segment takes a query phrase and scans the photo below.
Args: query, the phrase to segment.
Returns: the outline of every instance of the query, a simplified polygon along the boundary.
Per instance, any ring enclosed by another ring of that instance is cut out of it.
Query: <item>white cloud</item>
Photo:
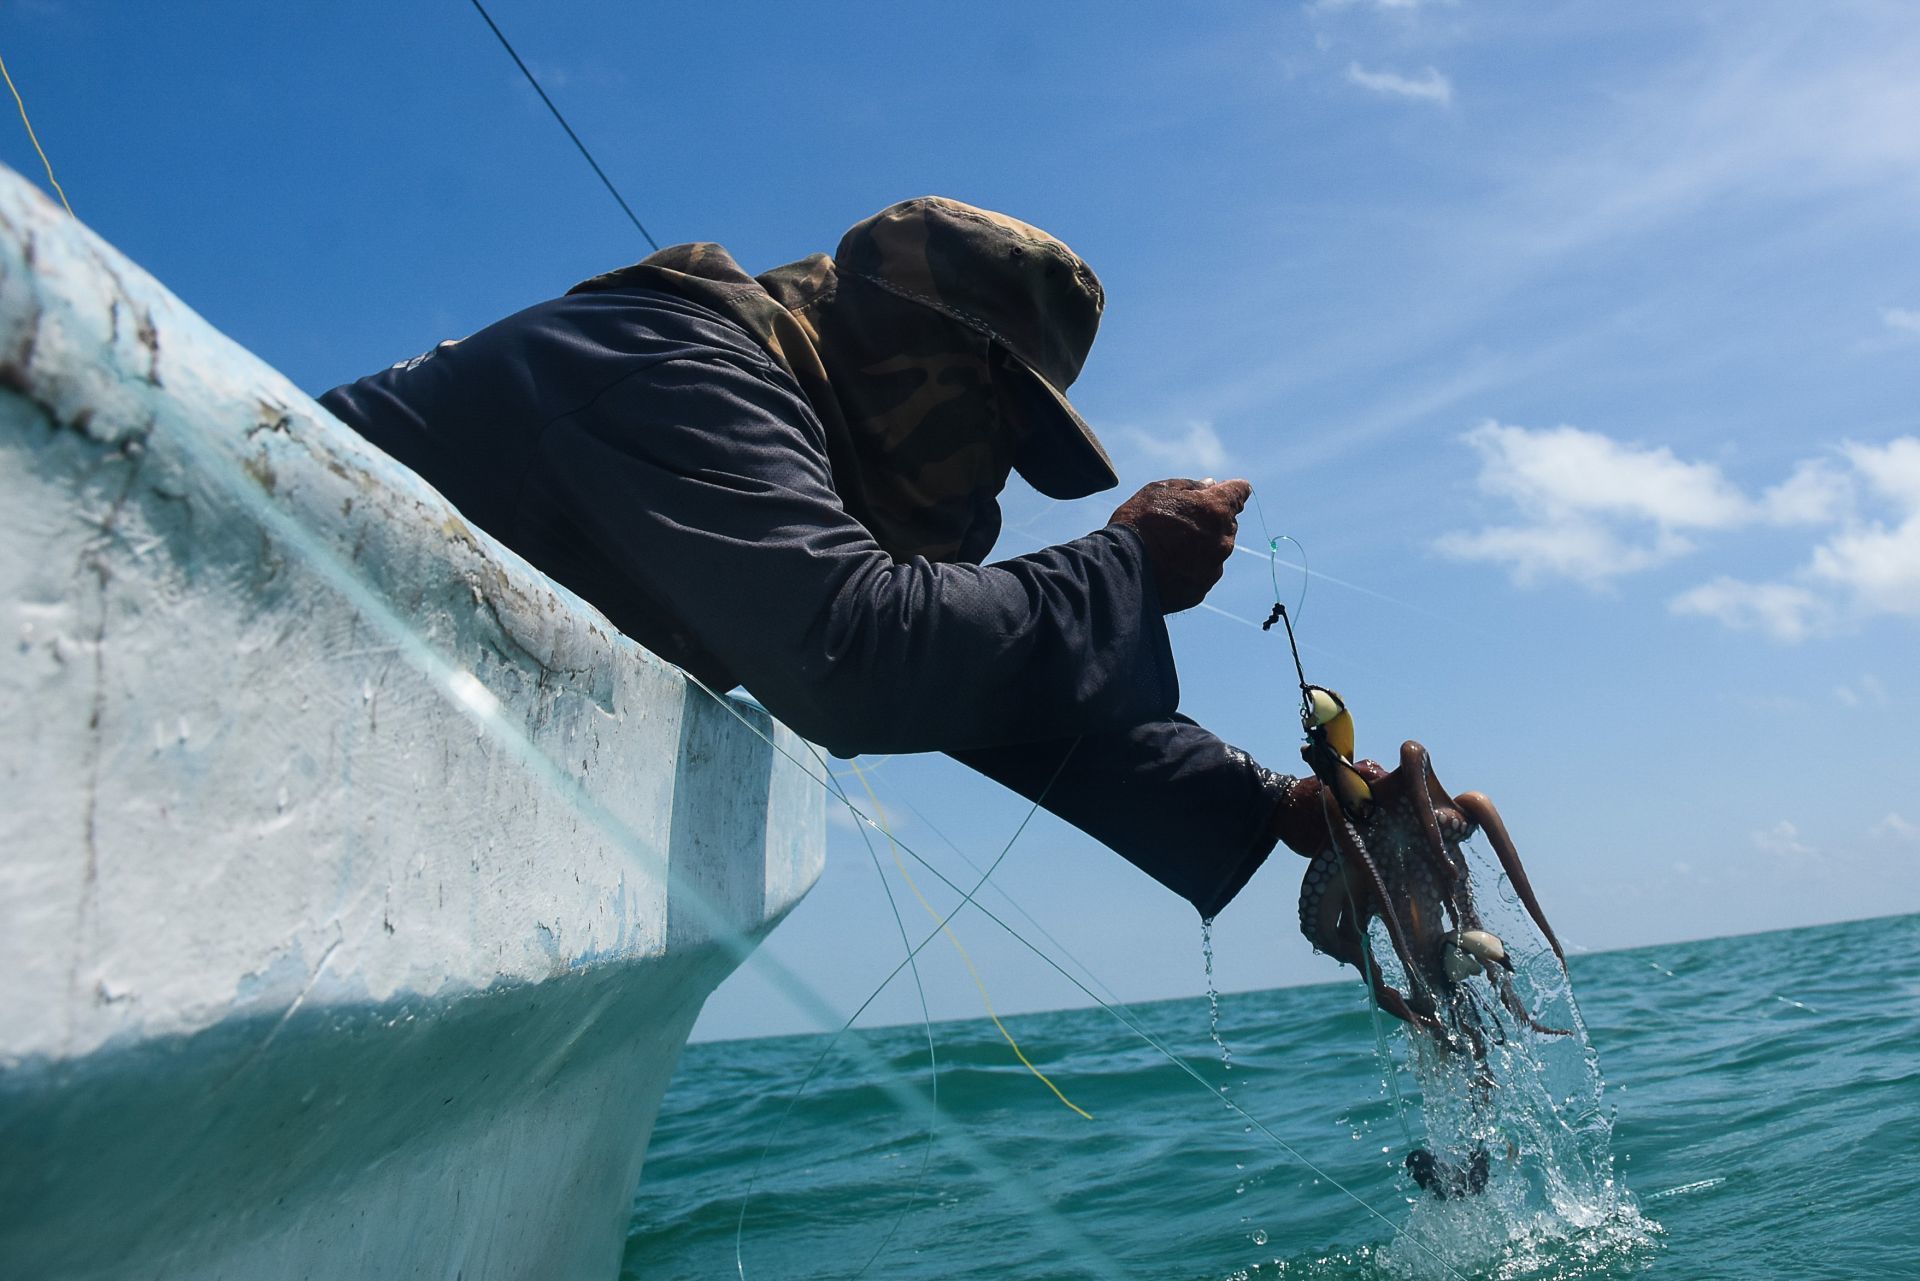
[[[1533,524],[1488,527],[1471,533],[1450,533],[1437,540],[1436,547],[1442,554],[1464,560],[1484,560],[1504,564],[1519,585],[1530,586],[1550,578],[1565,578],[1595,586],[1613,577],[1643,570],[1685,554],[1693,545],[1675,534],[1656,534],[1650,542],[1630,543],[1599,522],[1576,518],[1544,520]]]
[[[1856,685],[1839,685],[1834,688],[1834,696],[1843,705],[1851,708],[1869,704],[1876,705],[1886,705],[1888,697],[1884,684],[1872,673],[1862,674]]]
[[[1630,443],[1572,426],[1533,429],[1487,421],[1462,438],[1481,457],[1477,488],[1511,507],[1519,520],[1441,536],[1435,547],[1444,556],[1502,564],[1521,586],[1559,577],[1592,587],[1696,553],[1710,534],[1757,526],[1824,528],[1800,569],[1782,580],[1759,582],[1721,573],[1671,599],[1670,610],[1794,643],[1876,615],[1920,618],[1920,436],[1901,437],[1879,445],[1843,443],[1832,457],[1805,459],[1781,482],[1751,497],[1712,463],[1684,460],[1667,447]]]
[[[1826,609],[1820,597],[1804,587],[1785,583],[1751,583],[1723,575],[1675,596],[1669,606],[1672,613],[1711,618],[1733,629],[1759,631],[1788,643],[1798,642],[1813,634]]]
[[[1920,512],[1893,526],[1872,524],[1838,533],[1814,551],[1810,573],[1816,578],[1837,587],[1855,610],[1871,614],[1890,614],[1920,617]]]
[[[1816,853],[1814,847],[1803,841],[1795,824],[1784,818],[1770,827],[1749,833],[1754,846],[1764,852],[1784,857],[1805,857]]]
[[[1822,459],[1801,462],[1787,480],[1764,491],[1759,502],[1760,517],[1769,523],[1784,525],[1813,525],[1833,523],[1854,507],[1855,485],[1851,476]]]
[[[1761,518],[1766,505],[1751,502],[1711,464],[1682,461],[1670,449],[1627,444],[1570,425],[1538,430],[1486,421],[1462,438],[1480,455],[1479,489],[1516,507],[1523,521],[1443,536],[1436,546],[1446,556],[1505,564],[1522,585],[1557,576],[1592,585],[1671,561],[1694,550],[1694,542],[1681,532],[1726,529]],[[1809,510],[1820,504],[1819,483],[1810,475],[1781,486],[1780,511]]]
[[[1211,423],[1192,420],[1180,434],[1152,433],[1136,428],[1124,428],[1120,434],[1134,449],[1156,465],[1171,469],[1179,474],[1200,478],[1208,477],[1223,478],[1227,470],[1228,456],[1224,445]]]
[[[1341,9],[1361,4],[1380,9],[1411,10],[1420,7],[1424,0],[1318,0],[1312,7],[1322,9]]]
[[[1466,434],[1464,441],[1482,455],[1479,482],[1483,490],[1512,499],[1524,511],[1544,516],[1585,514],[1637,518],[1668,528],[1725,528],[1742,522],[1749,514],[1749,501],[1710,464],[1682,462],[1667,448],[1623,444],[1604,435],[1570,426],[1536,430],[1487,421]]]
[[[1896,308],[1883,308],[1881,314],[1884,326],[1899,337],[1920,339],[1920,309]]]
[[[1869,835],[1875,838],[1892,840],[1907,843],[1920,843],[1920,827],[1896,812],[1889,812],[1869,830]]]
[[[1452,89],[1450,80],[1430,65],[1419,77],[1408,77],[1388,70],[1370,71],[1355,62],[1347,68],[1347,80],[1374,93],[1445,106],[1451,103]]]
[[[1891,521],[1853,521],[1814,550],[1808,574],[1811,578],[1833,587],[1856,613],[1920,617],[1920,437],[1902,437],[1880,447],[1849,444],[1842,450],[1875,496],[1885,501],[1894,513]]]
[[[1900,437],[1878,447],[1850,443],[1843,447],[1843,453],[1876,492],[1911,513],[1920,512],[1920,437]]]

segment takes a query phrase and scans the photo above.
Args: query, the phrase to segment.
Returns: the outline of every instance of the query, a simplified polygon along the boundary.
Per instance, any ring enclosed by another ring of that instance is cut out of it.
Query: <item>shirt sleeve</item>
[[[1186,717],[1174,715],[1117,731],[1087,734],[1076,739],[956,751],[954,757],[1081,829],[1193,904],[1203,919],[1210,919],[1231,901],[1263,863],[1275,844],[1269,821],[1295,780],[1268,770]]]
[[[964,749],[1104,733],[1172,713],[1179,696],[1171,649],[1139,538],[1115,526],[1039,552],[984,566],[894,562],[840,503],[832,484],[822,426],[791,381],[730,352],[707,359],[662,361],[626,376],[582,409],[546,424],[534,455],[545,499],[566,505],[568,519],[638,591],[670,608],[676,621],[783,722],[838,754]]]

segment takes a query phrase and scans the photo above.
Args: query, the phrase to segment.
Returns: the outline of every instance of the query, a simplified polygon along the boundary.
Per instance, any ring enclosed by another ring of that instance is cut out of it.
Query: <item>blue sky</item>
[[[1309,673],[1354,706],[1363,752],[1388,759],[1407,736],[1426,742],[1448,787],[1484,789],[1502,806],[1562,937],[1593,949],[1920,909],[1920,678],[1920,255],[1920,17],[1906,4],[1215,3],[1203,6],[657,6],[496,0],[492,10],[660,241],[718,239],[754,270],[832,246],[843,227],[892,200],[932,191],[1003,209],[1053,230],[1093,262],[1111,302],[1075,401],[1114,449],[1123,492],[1065,504],[1010,490],[1006,555],[1097,528],[1130,487],[1162,475],[1247,475],[1274,530],[1301,540],[1316,571],[1301,627]],[[315,392],[470,330],[646,250],[466,3],[139,6],[43,0],[0,10],[0,46],[77,213],[219,326]],[[995,883],[1111,988],[1129,999],[1194,993],[1201,984],[1199,929],[1188,907],[1045,815],[1011,849]],[[1173,620],[1187,712],[1281,769],[1297,749],[1290,667],[1280,641],[1254,627],[1272,601],[1255,521],[1211,605]],[[850,825],[835,822],[826,879],[768,946],[849,1010],[893,965],[900,947],[877,876]],[[1027,808],[941,758],[877,761],[871,777],[905,841],[954,874],[997,853]],[[1218,923],[1219,976],[1229,990],[1338,977],[1291,924],[1300,864],[1281,854]],[[1002,1012],[1085,1001],[996,927],[969,914],[959,928]],[[749,975],[715,997],[700,1033],[728,1036],[804,1025]],[[957,960],[929,949],[926,981],[937,1016],[978,1014],[979,996]],[[0,162],[44,178],[18,125],[0,129]],[[918,1017],[905,987],[875,1002],[877,1020]]]

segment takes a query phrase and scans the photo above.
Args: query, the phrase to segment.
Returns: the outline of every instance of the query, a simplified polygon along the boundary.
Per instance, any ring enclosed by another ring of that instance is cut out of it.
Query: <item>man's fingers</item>
[[[1232,479],[1214,486],[1215,490],[1230,498],[1233,504],[1233,510],[1237,513],[1243,509],[1249,500],[1252,492],[1251,483],[1244,479]]]

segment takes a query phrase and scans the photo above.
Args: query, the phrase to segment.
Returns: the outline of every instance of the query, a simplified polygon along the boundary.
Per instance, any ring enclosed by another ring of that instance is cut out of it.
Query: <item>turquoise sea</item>
[[[803,1036],[689,1046],[664,1105],[633,1211],[624,1277],[655,1281],[736,1276],[736,1230],[746,1278],[1310,1278],[1467,1277],[1920,1278],[1920,915],[1574,957],[1569,968],[1587,1038],[1517,1035],[1491,1055],[1492,1090],[1371,1013],[1359,981],[1223,996],[1218,1027],[1232,1066],[1210,1038],[1206,997],[1130,1007],[1126,1015],[1206,1079],[1200,1085],[1105,1009],[1075,1009],[1006,1020],[1022,1047],[1093,1120],[1072,1113],[1022,1068],[988,1020],[934,1024],[939,1118],[929,1147],[926,1112],[907,1113],[841,1041],[788,1110],[828,1039]],[[1403,1170],[1410,1139],[1446,1151],[1490,1150],[1494,1175],[1482,1195],[1442,1202],[1421,1192]],[[907,1026],[861,1033],[885,1064],[928,1090],[928,1029]],[[1536,953],[1522,964],[1522,989],[1544,1020],[1571,1014],[1555,968]],[[1221,1103],[1218,1087],[1271,1135]]]

